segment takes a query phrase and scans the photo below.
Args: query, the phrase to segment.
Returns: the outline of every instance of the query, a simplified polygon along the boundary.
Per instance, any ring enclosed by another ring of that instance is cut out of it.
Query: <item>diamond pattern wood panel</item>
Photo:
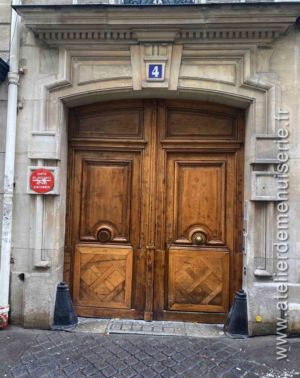
[[[169,309],[174,310],[197,311],[227,311],[228,307],[228,294],[227,296],[229,281],[229,252],[197,251],[193,251],[173,248],[169,252],[169,290],[168,301]]]
[[[97,306],[115,308],[130,308],[131,300],[132,259],[132,247],[105,247],[89,245],[83,246],[77,246],[75,260],[76,276],[76,280],[74,288],[74,303],[80,305]]]

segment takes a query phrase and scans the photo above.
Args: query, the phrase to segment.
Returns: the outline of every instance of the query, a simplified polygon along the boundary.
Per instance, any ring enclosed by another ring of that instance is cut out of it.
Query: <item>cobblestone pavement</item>
[[[260,337],[238,340],[225,337],[199,338],[184,336],[154,336],[117,334],[107,335],[88,333],[79,333],[26,330],[14,327],[4,331],[0,331],[0,377],[34,377],[38,378],[47,377],[71,377],[75,378],[84,377],[139,377],[144,378],[161,377],[208,378],[219,377],[226,378],[245,377],[249,378],[260,377],[300,377],[300,339],[289,339],[289,361],[276,361],[275,351],[276,341],[275,337]]]

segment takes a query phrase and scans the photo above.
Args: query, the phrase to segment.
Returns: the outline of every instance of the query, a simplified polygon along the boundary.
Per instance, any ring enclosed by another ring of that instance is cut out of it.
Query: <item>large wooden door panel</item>
[[[82,168],[83,172],[83,181],[81,192],[82,196],[81,207],[81,220],[80,239],[97,241],[100,238],[105,236],[104,232],[107,232],[108,239],[111,232],[111,237],[108,241],[118,241],[129,242],[129,237],[131,213],[131,201],[136,202],[136,193],[133,192],[132,174],[133,166],[133,160],[107,160],[96,160],[84,159]],[[119,157],[121,154],[115,154]]]
[[[66,279],[70,273],[70,285],[76,310],[82,316],[117,317],[140,319],[178,320],[220,322],[225,319],[235,291],[241,285],[241,242],[243,116],[241,111],[225,106],[190,101],[156,100],[127,100],[89,105],[74,109],[70,112],[68,205],[65,261]]]
[[[141,222],[140,222],[142,190],[141,162],[142,156],[141,152],[121,151],[89,151],[75,150],[74,168],[78,182],[74,188],[74,204],[78,204],[73,209],[73,228],[75,235],[75,249],[73,257],[73,296],[75,307],[78,313],[84,316],[94,315],[107,316],[107,311],[112,310],[115,316],[140,317],[139,312],[143,307],[143,285],[140,281],[140,277],[143,273],[143,261],[140,257],[140,244]]]
[[[141,153],[121,151],[101,152],[79,150],[75,152],[75,164],[74,168],[77,183],[74,189],[74,195],[73,200],[76,205],[73,209],[75,220],[73,226],[77,236],[77,242],[84,241],[127,243],[137,244],[139,239],[140,225],[141,189]]]
[[[159,136],[158,161],[157,222],[159,229],[157,236],[156,269],[154,283],[154,318],[161,320],[183,320],[211,322],[221,322],[225,319],[235,291],[241,286],[241,245],[242,171],[243,117],[242,112],[228,107],[204,103],[172,101],[159,101],[158,112],[158,132]],[[197,239],[204,242],[198,244]]]
[[[219,243],[224,244],[225,234],[225,211],[226,201],[225,197],[226,161],[205,161],[200,155],[197,160],[176,160],[170,159],[170,163],[174,166],[174,175],[170,174],[168,178],[169,188],[172,193],[168,192],[170,201],[174,201],[173,220],[174,218],[174,234],[175,242],[187,243],[191,243],[191,234],[193,230],[202,226],[206,228],[209,239],[209,243]],[[172,204],[168,204],[169,212],[172,208]],[[170,187],[171,183],[175,184],[173,188]],[[188,155],[182,156],[187,159]]]
[[[167,253],[168,269],[168,287],[165,291],[166,304],[165,311],[208,312],[213,312],[227,313],[230,295],[229,290],[229,273],[230,255],[233,251],[234,208],[233,203],[235,188],[231,181],[232,173],[235,169],[235,154],[221,152],[209,153],[200,151],[195,153],[188,150],[184,152],[166,152],[167,167],[166,204],[166,229],[168,245]],[[195,238],[199,235],[205,239],[198,246]]]
[[[152,112],[143,100],[131,101],[113,102],[90,105],[76,108],[70,112],[69,154],[69,184],[65,262],[66,278],[70,275],[70,285],[77,314],[83,316],[120,317],[139,319],[143,318],[145,305],[145,244],[146,226],[145,204],[148,200],[149,179],[146,168],[150,162],[149,147]]]
[[[167,111],[167,138],[189,138],[190,140],[197,139],[207,139],[209,138],[225,140],[231,140],[236,137],[237,129],[235,126],[232,118],[217,115],[213,112],[202,111],[198,109],[183,109],[170,107]]]
[[[83,139],[104,140],[108,139],[121,140],[125,140],[142,139],[144,127],[144,106],[143,102],[129,102],[123,101],[122,103],[98,104],[96,106],[82,107],[77,110],[74,110],[71,117],[71,122],[70,139]]]

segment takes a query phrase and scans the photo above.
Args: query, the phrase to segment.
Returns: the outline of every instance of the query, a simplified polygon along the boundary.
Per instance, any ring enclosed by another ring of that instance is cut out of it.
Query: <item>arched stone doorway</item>
[[[278,313],[275,300],[278,284],[275,279],[277,259],[273,244],[277,218],[276,205],[278,132],[284,125],[289,128],[293,142],[291,159],[293,170],[297,169],[298,99],[296,95],[299,86],[297,69],[299,57],[295,52],[297,29],[294,24],[298,16],[298,7],[292,4],[271,6],[267,5],[252,5],[247,8],[223,4],[219,5],[200,7],[153,7],[149,8],[131,7],[125,10],[109,6],[69,7],[60,7],[59,18],[56,9],[49,7],[18,7],[18,12],[22,16],[27,35],[22,41],[21,56],[23,62],[28,62],[28,74],[22,76],[20,96],[24,105],[18,116],[18,138],[16,158],[16,186],[18,193],[16,208],[31,215],[30,219],[18,216],[14,218],[13,233],[15,262],[12,266],[11,283],[11,318],[27,327],[49,327],[52,322],[56,285],[63,277],[64,256],[67,267],[69,254],[64,254],[67,175],[68,127],[69,109],[86,104],[123,99],[160,98],[205,101],[232,106],[245,111],[245,153],[243,198],[244,202],[243,288],[247,293],[249,335],[275,333]],[[28,167],[48,167],[57,171],[57,192],[40,200],[26,190],[24,175]],[[297,248],[291,248],[291,276],[289,296],[292,307],[288,330],[299,329],[299,305],[297,265]],[[147,67],[154,62],[164,65],[164,81],[151,81],[147,76]],[[293,206],[293,219],[297,219],[297,173],[290,176],[293,195],[288,203]],[[290,241],[292,247],[297,245],[296,227],[294,223]],[[145,295],[145,303],[156,289],[154,273],[153,284]],[[24,283],[19,280],[19,273],[26,273]],[[154,313],[154,317],[167,314],[167,310]],[[140,309],[141,318],[151,310]],[[157,144],[166,152],[168,144]],[[169,299],[162,295],[165,307]],[[40,146],[48,145],[47,154]],[[158,246],[150,243],[148,247]]]

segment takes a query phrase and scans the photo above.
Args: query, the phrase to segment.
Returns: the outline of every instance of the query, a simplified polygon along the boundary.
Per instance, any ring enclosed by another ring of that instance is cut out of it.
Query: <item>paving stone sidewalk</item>
[[[245,377],[249,378],[264,377],[269,378],[300,377],[300,339],[289,339],[289,346],[288,361],[276,361],[276,339],[272,337],[259,337],[240,340],[223,337],[204,338],[185,336],[158,336],[115,334],[106,335],[102,334],[73,332],[26,330],[19,328],[13,327],[0,332],[0,377],[34,377],[38,378],[47,377],[71,377],[75,378],[84,377],[106,377],[126,378],[137,377],[146,378],[159,377],[210,378],[219,377],[226,378]]]

